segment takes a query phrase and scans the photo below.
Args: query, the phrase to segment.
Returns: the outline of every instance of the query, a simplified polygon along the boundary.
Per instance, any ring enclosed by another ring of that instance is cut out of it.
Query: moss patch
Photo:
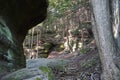
[[[37,78],[34,80],[43,80],[41,78]]]
[[[64,50],[65,46],[64,48],[64,44],[60,44],[56,46],[56,51],[60,51],[59,52]]]
[[[53,80],[53,74],[51,69],[47,67],[41,66],[38,68],[43,71],[43,72],[48,74],[48,76],[49,80]]]
[[[66,73],[68,69],[67,66],[67,61],[63,60],[60,60],[55,62],[51,62],[48,64],[48,68],[49,66],[52,70],[52,71],[55,75],[59,72],[65,72]]]
[[[47,54],[43,53],[45,54],[40,54],[40,57],[43,58],[47,58],[48,56],[48,54]]]
[[[52,44],[51,43],[47,43],[47,42],[43,44],[44,48],[47,50],[49,50],[52,46]]]

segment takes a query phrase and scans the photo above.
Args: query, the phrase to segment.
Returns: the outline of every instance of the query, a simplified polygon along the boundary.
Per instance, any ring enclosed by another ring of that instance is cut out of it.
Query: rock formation
[[[0,0],[0,69],[2,69],[2,67],[5,67],[10,70],[15,69],[17,69],[22,68],[26,66],[25,63],[25,59],[23,51],[23,45],[22,47],[23,40],[24,40],[28,30],[44,20],[46,17],[47,13],[48,1],[46,0]]]

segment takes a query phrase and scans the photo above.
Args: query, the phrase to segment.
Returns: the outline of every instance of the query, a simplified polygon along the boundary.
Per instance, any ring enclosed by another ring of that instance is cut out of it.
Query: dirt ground
[[[92,50],[90,51],[85,54],[80,54],[75,56],[72,54],[58,54],[58,53],[53,51],[53,53],[52,51],[48,57],[49,58],[53,58],[60,59],[65,60],[63,59],[68,60],[68,62],[65,66],[64,65],[62,70],[59,69],[61,68],[52,68],[54,74],[56,79],[54,80],[100,80],[101,69],[99,56],[97,50]]]

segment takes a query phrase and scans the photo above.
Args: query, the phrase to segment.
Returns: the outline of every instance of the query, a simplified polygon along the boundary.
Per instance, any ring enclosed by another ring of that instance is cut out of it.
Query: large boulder
[[[26,66],[25,59],[23,51],[23,47],[22,44],[29,29],[33,27],[39,23],[41,23],[46,17],[47,13],[48,1],[46,0],[0,0],[0,64],[1,62],[0,66],[5,67],[9,70],[14,70],[25,67]]]
[[[41,66],[43,67],[38,68],[40,69],[36,68],[32,68],[28,69],[28,68],[21,69],[12,73],[5,76],[0,80],[53,80],[53,75],[51,69],[47,67]]]
[[[14,72],[12,72],[6,75],[1,78],[0,79],[1,80],[56,80],[53,71],[54,73],[53,69],[56,69],[58,71],[65,70],[65,65],[67,65],[67,60],[52,59],[43,58],[40,58],[36,59],[27,59],[26,64],[27,62],[26,68],[21,69]]]

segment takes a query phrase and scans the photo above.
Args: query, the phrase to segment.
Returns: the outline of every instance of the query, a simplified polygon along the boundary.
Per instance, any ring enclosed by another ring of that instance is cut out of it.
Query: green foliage
[[[80,53],[85,54],[89,51],[89,48],[84,48],[80,50]]]
[[[83,3],[87,3],[85,1],[87,0],[73,0],[75,1],[71,0],[49,0],[50,2],[50,9],[54,9],[54,12],[57,16],[60,15],[58,16],[63,15],[64,12],[68,10],[75,10],[78,5],[78,4]]]
[[[58,21],[60,22],[60,18],[67,18],[67,16],[69,13],[68,14],[69,11],[73,12],[77,10],[80,5],[88,5],[85,3],[89,1],[87,0],[49,0],[48,16],[47,18],[43,24],[44,28],[45,26],[49,26],[49,28],[54,27],[56,24],[59,28],[60,27],[62,26],[60,24],[62,23],[57,23],[55,22]]]
[[[80,29],[75,29],[74,30],[73,29],[71,33],[73,34],[71,35],[78,35],[80,33]]]

